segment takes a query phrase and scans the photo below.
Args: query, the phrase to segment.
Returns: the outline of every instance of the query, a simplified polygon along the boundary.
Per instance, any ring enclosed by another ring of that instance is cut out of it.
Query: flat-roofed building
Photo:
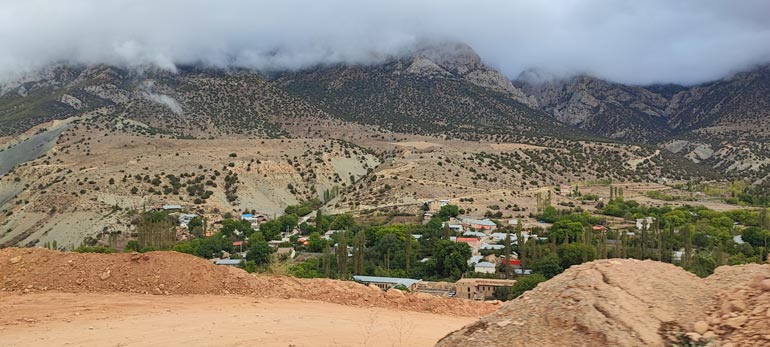
[[[495,279],[475,278],[463,278],[456,282],[455,286],[456,288],[456,296],[462,298],[476,300],[484,300],[493,298],[494,290],[500,287],[512,287],[516,282],[516,280]]]

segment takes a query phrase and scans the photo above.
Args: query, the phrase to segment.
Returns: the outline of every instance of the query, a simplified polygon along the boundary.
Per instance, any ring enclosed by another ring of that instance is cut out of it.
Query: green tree
[[[449,205],[442,206],[440,209],[438,214],[441,219],[441,220],[445,221],[449,220],[450,217],[455,217],[459,215],[459,207],[455,205],[447,204]]]
[[[348,249],[348,245],[347,241],[348,237],[348,232],[343,232],[337,233],[337,245],[336,249],[337,257],[337,266],[338,278],[345,278],[347,275],[348,269],[347,271]]]
[[[247,260],[252,261],[257,265],[264,265],[269,263],[270,261],[273,250],[269,245],[261,233],[258,232],[253,234],[249,239],[249,248],[246,257]]]
[[[571,221],[566,219],[555,222],[550,229],[548,233],[549,241],[560,244],[579,241],[584,232],[583,225],[579,222]]]
[[[323,230],[323,221],[324,223],[323,213],[320,208],[316,212],[315,220],[315,224],[316,228],[319,232],[325,232],[328,230]]]
[[[454,280],[459,279],[468,268],[467,261],[472,255],[472,251],[467,243],[458,243],[447,240],[438,240],[435,245],[434,255],[429,262],[433,267],[435,275],[440,278],[450,278]]]
[[[539,274],[531,274],[533,275],[524,276],[518,279],[517,279],[516,283],[512,286],[509,298],[514,299],[518,297],[527,291],[534,289],[538,284],[547,280],[543,275]]]
[[[307,248],[308,252],[314,253],[318,253],[323,252],[327,244],[326,240],[321,237],[320,233],[314,231],[308,238],[308,244]]]
[[[770,232],[769,232],[758,227],[748,227],[743,230],[741,238],[744,242],[748,243],[754,247],[765,247],[768,245],[768,241],[770,241]]]
[[[580,243],[573,243],[559,246],[556,250],[560,260],[560,264],[563,269],[566,269],[573,265],[576,265],[596,259],[596,250],[593,246]]]
[[[560,260],[556,253],[550,253],[533,263],[532,268],[532,272],[542,274],[545,278],[549,279],[563,272],[563,269],[561,265]]]
[[[524,266],[526,261],[527,254],[527,250],[526,243],[523,239],[523,232],[522,234],[523,226],[522,219],[518,219],[516,227],[516,242],[518,246],[519,254],[519,258],[521,262],[522,266]]]
[[[365,262],[366,240],[366,235],[364,231],[360,231],[355,234],[353,241],[353,270],[354,274],[359,275],[364,274]]]
[[[688,266],[693,254],[693,241],[695,230],[694,226],[688,224],[682,228],[680,232],[681,232],[684,238],[684,255],[682,259],[682,263],[686,269]]]
[[[192,218],[188,224],[187,226],[191,233],[192,234],[197,237],[203,237],[204,233],[204,222],[202,218],[203,217],[197,216],[193,218]]]
[[[716,267],[716,262],[711,256],[700,253],[695,254],[685,267],[685,269],[695,274],[700,277],[706,277],[712,274]]]
[[[171,249],[176,243],[176,234],[173,223],[167,218],[167,214],[160,212],[146,212],[140,216],[140,220],[137,225],[138,242],[141,249],[150,248],[161,250]]]
[[[242,240],[250,235],[255,232],[249,221],[243,220],[226,219],[222,221],[222,228],[219,230],[222,234],[232,238],[237,238]]]
[[[355,222],[351,214],[342,214],[341,215],[337,215],[329,226],[329,229],[334,230],[351,230],[355,226]]]
[[[129,240],[126,245],[125,250],[128,251],[133,251],[138,252],[141,248],[138,241],[136,240]]]
[[[377,253],[382,256],[383,262],[384,269],[391,270],[391,262],[393,258],[396,253],[401,248],[400,244],[400,240],[398,236],[394,233],[385,233],[378,239],[374,246]]]
[[[413,238],[411,234],[407,232],[405,236],[405,270],[408,274],[410,272],[410,268],[412,255],[412,248]]]
[[[505,301],[509,300],[509,299],[511,295],[512,287],[508,286],[502,286],[500,287],[496,287],[493,292],[493,296],[496,300]]]

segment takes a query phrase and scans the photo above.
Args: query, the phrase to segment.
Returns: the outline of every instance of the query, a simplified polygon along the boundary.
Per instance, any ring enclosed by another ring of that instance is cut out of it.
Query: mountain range
[[[666,85],[636,86],[620,84],[585,75],[557,79],[530,69],[512,81],[484,63],[472,49],[462,43],[425,46],[410,57],[393,60],[380,65],[322,66],[307,70],[266,74],[243,70],[221,70],[182,66],[176,74],[152,69],[129,70],[111,66],[78,66],[58,65],[3,85],[0,98],[0,136],[16,135],[42,122],[100,110],[116,116],[135,120],[150,126],[141,131],[185,138],[215,138],[230,134],[251,137],[292,137],[286,126],[294,119],[317,120],[357,124],[388,132],[423,135],[474,141],[519,142],[538,144],[553,141],[595,140],[660,148],[714,170],[724,177],[745,177],[762,184],[770,171],[770,127],[770,66],[762,66],[715,81],[694,86]]]

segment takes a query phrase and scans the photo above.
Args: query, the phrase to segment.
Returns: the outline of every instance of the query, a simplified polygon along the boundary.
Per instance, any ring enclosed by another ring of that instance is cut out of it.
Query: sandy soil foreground
[[[72,294],[48,292],[28,295],[0,293],[0,346],[298,346],[431,346],[444,335],[474,321],[473,318],[409,312],[376,308],[353,307],[321,302],[295,299],[260,299],[244,296],[195,295],[161,296],[134,294]]]

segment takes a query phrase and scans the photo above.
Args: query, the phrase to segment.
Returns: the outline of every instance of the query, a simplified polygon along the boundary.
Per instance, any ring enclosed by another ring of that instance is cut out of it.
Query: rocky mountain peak
[[[527,96],[523,91],[513,85],[511,81],[500,72],[484,64],[478,54],[469,46],[463,43],[453,42],[426,45],[416,52],[406,70],[407,73],[431,77],[452,77],[464,79],[472,84],[507,94],[527,106],[536,107],[537,103],[535,98]]]

